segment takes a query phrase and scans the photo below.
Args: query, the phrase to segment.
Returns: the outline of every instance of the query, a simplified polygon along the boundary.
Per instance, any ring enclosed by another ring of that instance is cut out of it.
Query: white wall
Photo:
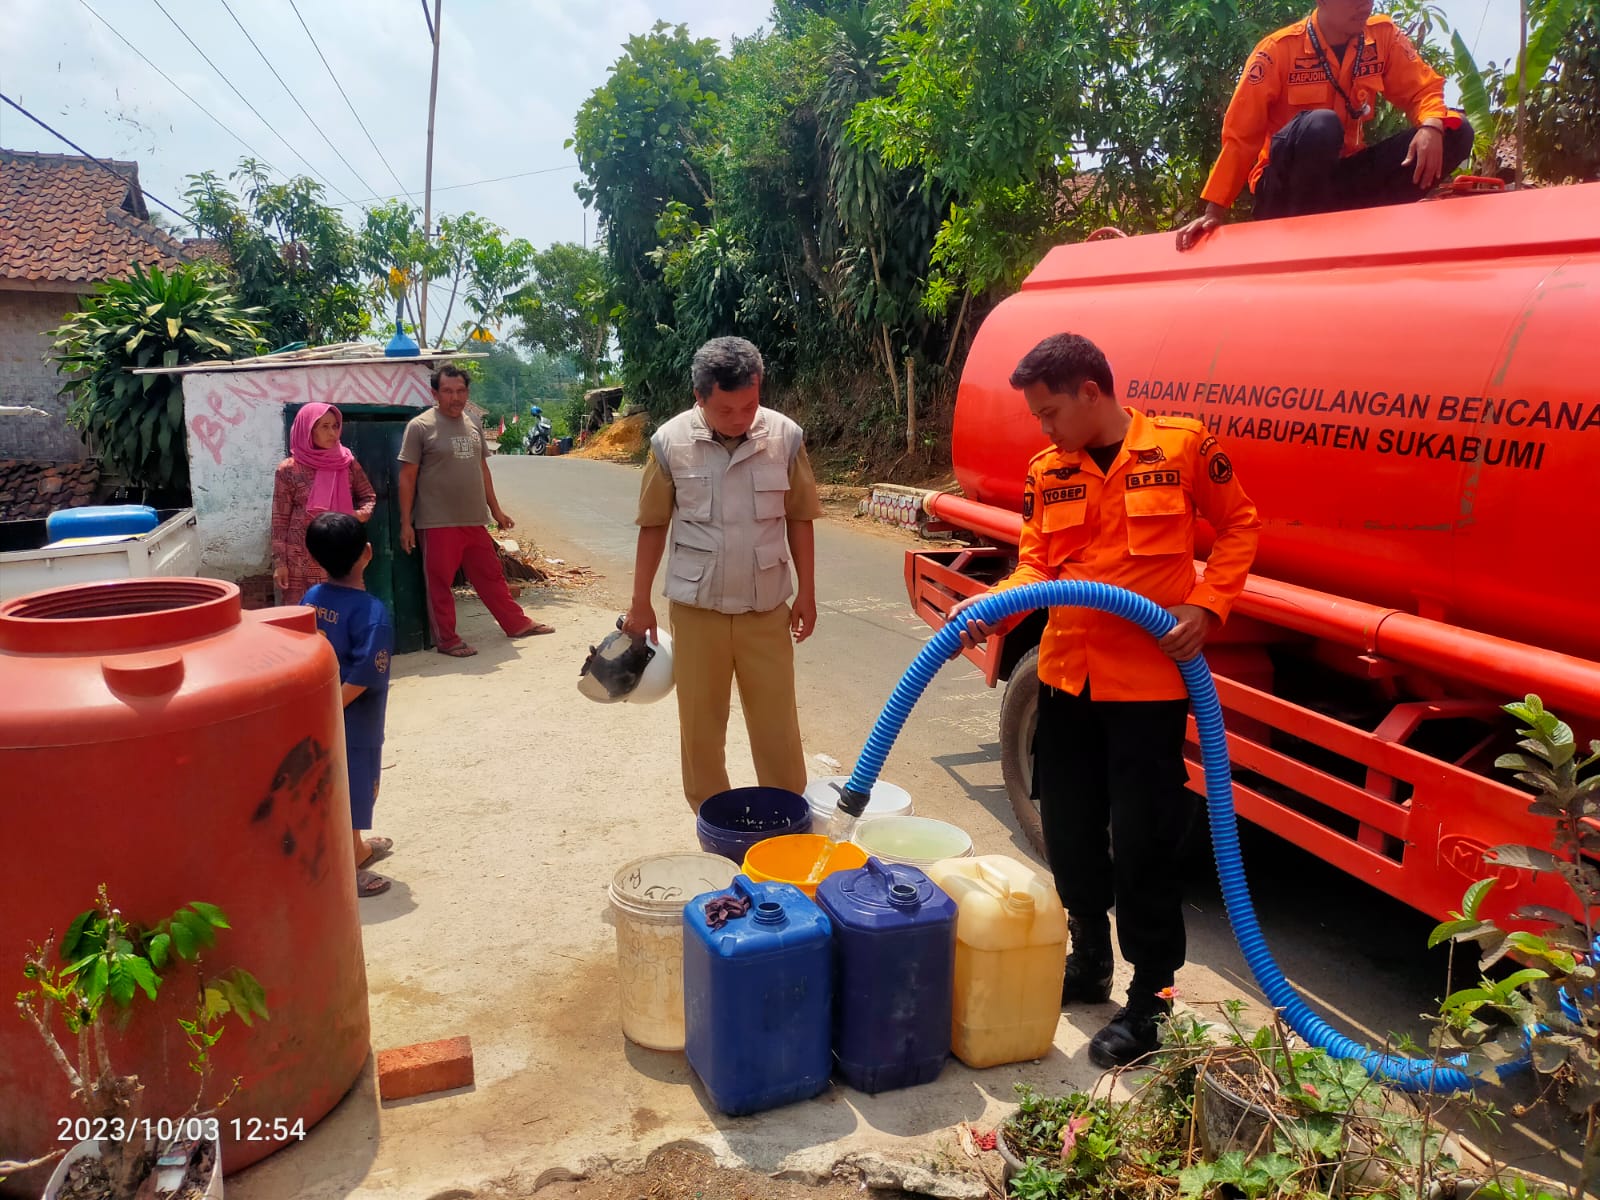
[[[342,405],[400,405],[421,409],[433,403],[428,381],[432,365],[397,358],[385,361],[183,375],[184,416],[192,491],[202,549],[202,571],[206,576],[236,580],[270,571],[270,527],[274,472],[288,453],[284,406],[322,401]]]

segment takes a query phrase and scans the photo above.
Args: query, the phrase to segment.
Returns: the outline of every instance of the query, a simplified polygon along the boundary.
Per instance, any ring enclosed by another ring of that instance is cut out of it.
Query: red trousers
[[[470,585],[508,636],[527,629],[531,620],[510,594],[496,550],[486,528],[481,526],[429,528],[416,531],[422,554],[432,632],[436,648],[454,647],[461,639],[456,629],[456,612],[451,586],[458,570],[464,568]]]

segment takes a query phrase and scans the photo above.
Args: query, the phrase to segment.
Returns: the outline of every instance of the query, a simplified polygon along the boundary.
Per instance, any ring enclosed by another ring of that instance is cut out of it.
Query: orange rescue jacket
[[[1230,207],[1247,180],[1253,192],[1268,160],[1272,136],[1301,112],[1326,108],[1337,114],[1346,133],[1342,153],[1346,157],[1363,148],[1363,126],[1372,117],[1352,118],[1317,55],[1307,27],[1317,20],[1315,14],[1266,36],[1255,49],[1237,85],[1224,120],[1221,150],[1202,193],[1203,200]],[[1406,34],[1388,16],[1376,14],[1369,18],[1359,49],[1354,38],[1338,63],[1319,22],[1315,28],[1325,56],[1335,68],[1338,82],[1358,110],[1372,104],[1378,94],[1405,111],[1413,126],[1434,118],[1448,123],[1451,119],[1444,102],[1444,79],[1425,63]]]
[[[1256,508],[1235,477],[1229,459],[1199,421],[1175,417],[1150,417],[1129,408],[1132,423],[1107,474],[1086,454],[1049,448],[1030,460],[1017,568],[993,590],[1057,579],[1096,580],[1133,590],[1166,609],[1183,603],[1203,607],[1225,621],[1254,560],[1261,524]],[[1093,697],[1102,700],[1181,699],[1188,694],[1176,665],[1143,630],[1120,618],[1082,608],[1053,608],[1041,643],[1038,674],[1042,682],[1077,695],[1091,678]],[[1209,522],[1217,534],[1202,579],[1197,582],[1194,565],[1196,514]]]

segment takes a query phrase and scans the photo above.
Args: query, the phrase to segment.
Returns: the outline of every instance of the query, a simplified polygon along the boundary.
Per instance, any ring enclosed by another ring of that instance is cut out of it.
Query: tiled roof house
[[[45,357],[50,347],[45,331],[55,328],[96,282],[129,276],[135,263],[169,269],[194,256],[182,243],[151,224],[135,162],[110,161],[103,167],[83,156],[0,150],[0,405],[24,405],[46,410],[50,417],[0,414],[0,460],[73,461],[85,456],[80,436],[64,424],[65,402],[57,396],[62,381]]]

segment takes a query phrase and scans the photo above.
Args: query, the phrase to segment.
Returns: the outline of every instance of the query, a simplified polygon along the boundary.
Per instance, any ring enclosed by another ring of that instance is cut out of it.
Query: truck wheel
[[[1002,698],[999,726],[1002,775],[1016,819],[1026,839],[1042,859],[1046,855],[1039,808],[1031,795],[1033,767],[1032,744],[1036,725],[1039,687],[1037,672],[1038,649],[1028,651],[1013,668]]]

